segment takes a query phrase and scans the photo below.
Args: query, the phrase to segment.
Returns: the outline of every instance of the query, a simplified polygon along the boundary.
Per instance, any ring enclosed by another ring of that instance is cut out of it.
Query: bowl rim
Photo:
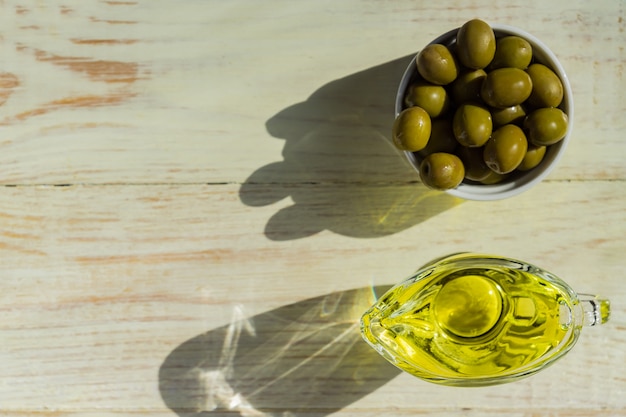
[[[558,58],[546,44],[533,35],[518,27],[502,24],[489,24],[497,36],[515,35],[526,39],[531,45],[533,49],[533,55],[537,60],[550,68],[557,74],[563,85],[564,94],[563,101],[560,106],[568,117],[568,124],[565,137],[555,144],[550,146],[539,167],[521,174],[510,180],[501,183],[488,185],[482,184],[462,183],[455,189],[445,190],[448,194],[468,200],[486,201],[503,199],[515,196],[533,187],[547,177],[553,170],[561,159],[570,139],[574,122],[574,108],[573,95],[568,76]],[[417,71],[416,64],[417,52],[403,74],[397,92],[395,104],[395,118],[404,108],[404,94],[413,76]],[[439,36],[427,44],[443,43],[448,45],[455,42],[455,35],[461,27],[457,27]],[[403,151],[411,166],[419,173],[419,167],[417,158],[413,152]]]

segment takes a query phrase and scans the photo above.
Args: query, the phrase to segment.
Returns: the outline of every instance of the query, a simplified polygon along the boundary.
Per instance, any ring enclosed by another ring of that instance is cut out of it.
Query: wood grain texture
[[[0,0],[0,364],[0,416],[262,416],[266,417],[379,416],[626,416],[626,292],[623,282],[626,223],[624,90],[625,1],[527,1],[493,5],[491,1],[343,1],[159,0],[119,1],[79,0],[24,1]],[[574,136],[560,165],[543,183],[515,198],[487,203],[464,201],[427,189],[388,142],[396,84],[413,54],[431,39],[473,17],[518,26],[545,40],[562,61],[574,89],[576,109]],[[469,390],[432,385],[398,372],[359,339],[357,319],[383,287],[400,281],[425,262],[445,254],[471,250],[525,259],[556,273],[579,291],[608,295],[612,301],[612,320],[605,326],[585,329],[576,347],[551,368],[515,384]]]

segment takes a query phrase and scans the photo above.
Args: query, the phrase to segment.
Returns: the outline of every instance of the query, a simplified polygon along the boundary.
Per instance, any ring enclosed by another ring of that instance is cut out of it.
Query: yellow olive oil
[[[433,382],[451,385],[466,385],[472,380],[471,385],[484,385],[505,382],[511,379],[532,374],[568,351],[576,341],[581,326],[575,314],[582,314],[576,307],[578,301],[576,293],[556,277],[531,265],[508,259],[481,255],[460,254],[426,266],[413,277],[389,290],[362,316],[362,332],[365,340],[391,362],[407,372]]]

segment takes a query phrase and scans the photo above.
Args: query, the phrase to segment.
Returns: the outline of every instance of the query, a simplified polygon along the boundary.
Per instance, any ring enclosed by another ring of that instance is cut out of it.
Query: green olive
[[[450,91],[452,98],[457,104],[461,104],[467,102],[480,100],[480,92],[483,81],[486,76],[486,72],[482,69],[477,69],[475,70],[467,71],[460,74],[450,87]]]
[[[522,69],[526,69],[529,65],[532,59],[532,47],[529,42],[522,38],[517,36],[506,36],[497,40],[495,54],[493,59],[490,65],[490,69],[495,69],[509,67]]]
[[[477,147],[484,145],[488,140],[491,135],[493,126],[492,121],[491,114],[488,109],[480,105],[472,103],[466,103],[459,106],[455,112],[453,120],[453,131],[456,138],[459,143],[464,146]]]
[[[438,152],[454,153],[456,149],[459,145],[453,133],[452,122],[449,118],[440,118],[431,120],[431,135],[425,148],[418,152],[419,157],[424,157],[430,154]]]
[[[528,138],[531,143],[538,146],[547,146],[558,142],[564,138],[567,132],[568,122],[568,117],[560,108],[547,107],[535,110],[527,116],[524,122],[524,128],[528,133]]]
[[[536,167],[543,159],[545,155],[547,147],[543,146],[537,146],[529,144],[526,154],[517,169],[521,171],[527,171],[531,169]]]
[[[543,64],[535,63],[526,70],[530,77],[532,82],[532,91],[527,101],[533,106],[538,107],[556,107],[560,105],[562,101],[564,92],[562,82],[555,72]]]
[[[405,105],[408,107],[417,106],[423,108],[428,113],[431,118],[437,117],[447,112],[450,106],[450,101],[449,96],[446,90],[443,86],[437,85],[422,81],[414,84],[409,87],[405,99]]]
[[[508,124],[515,124],[521,126],[523,122],[526,115],[526,112],[523,106],[518,104],[518,105],[502,108],[497,108],[491,109],[492,120],[494,127],[499,127]]]
[[[481,183],[482,184],[487,185],[491,185],[499,183],[503,181],[509,175],[507,174],[500,174],[493,171],[491,171],[488,175],[487,177],[480,181]]]
[[[457,33],[457,55],[460,62],[465,66],[469,68],[476,69],[485,68],[492,60],[496,51],[496,44],[495,35],[490,25],[483,21],[478,19],[474,19],[463,24]]]
[[[396,118],[393,125],[392,134],[393,142],[398,149],[415,152],[421,150],[427,145],[431,132],[431,119],[427,112],[422,108],[415,106],[403,110]]]
[[[501,174],[505,174],[511,172],[517,168],[522,161],[527,151],[528,143],[525,135],[521,128],[515,125],[510,124],[501,127],[494,131],[491,138],[484,147],[484,159],[489,168],[495,172]]]
[[[521,104],[530,96],[532,89],[532,82],[530,76],[523,70],[516,68],[499,68],[488,73],[481,87],[481,97],[491,107],[503,108]]]
[[[492,171],[486,164],[483,157],[483,148],[460,146],[457,151],[457,154],[463,163],[465,170],[465,178],[474,181],[483,181],[489,176]]]
[[[456,188],[462,181],[465,175],[464,165],[459,158],[453,154],[440,152],[428,155],[421,163],[419,169],[422,182],[429,188],[440,190],[444,190]]]
[[[458,64],[451,51],[445,45],[439,44],[429,44],[417,55],[416,63],[419,74],[427,81],[437,85],[446,85],[455,80],[458,74],[459,70]]]

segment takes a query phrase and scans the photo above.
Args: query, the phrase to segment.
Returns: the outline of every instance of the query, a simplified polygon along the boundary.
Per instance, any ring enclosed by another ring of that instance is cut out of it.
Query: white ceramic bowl
[[[544,43],[532,35],[518,28],[510,26],[497,24],[490,24],[497,37],[511,35],[519,36],[527,40],[532,46],[534,61],[541,63],[552,69],[558,76],[563,84],[564,96],[560,108],[568,115],[568,126],[565,138],[549,147],[541,163],[536,167],[528,171],[516,173],[498,184],[486,185],[465,180],[456,189],[446,190],[449,194],[469,200],[496,200],[515,196],[533,187],[545,178],[554,168],[562,156],[569,142],[574,122],[574,105],[571,87],[565,71],[555,55]],[[396,116],[405,108],[404,99],[406,90],[417,74],[416,57],[414,57],[403,76],[396,96],[395,111]],[[431,44],[453,45],[456,41],[457,28],[446,33],[433,40]],[[404,155],[419,174],[419,157],[413,153],[406,151]]]

